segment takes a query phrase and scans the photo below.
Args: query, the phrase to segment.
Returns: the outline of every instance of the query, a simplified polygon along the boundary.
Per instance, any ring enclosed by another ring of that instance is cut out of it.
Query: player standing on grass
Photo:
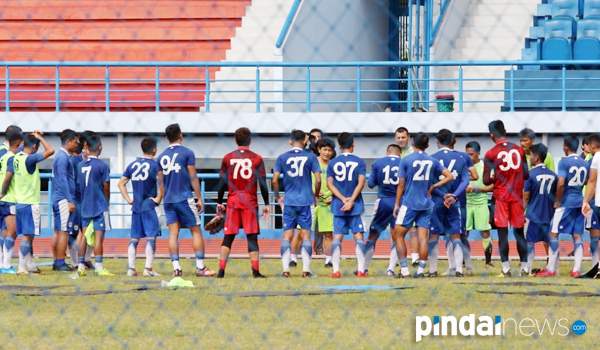
[[[573,236],[575,263],[570,275],[573,277],[579,277],[581,264],[583,257],[583,245],[582,236],[584,229],[585,218],[583,214],[582,207],[584,198],[582,194],[582,190],[588,179],[590,165],[576,153],[579,145],[579,139],[574,135],[565,137],[564,142],[563,149],[567,157],[560,161],[558,167],[558,180],[554,208],[556,209],[550,225],[549,260],[546,269],[537,274],[536,277],[550,277],[555,276],[559,257],[559,250],[558,237],[559,233],[570,234]]]
[[[453,181],[453,175],[435,159],[424,152],[428,147],[429,137],[423,133],[418,133],[414,138],[413,145],[415,152],[401,160],[398,176],[399,180],[394,210],[394,215],[396,219],[393,235],[396,245],[401,268],[396,278],[403,278],[410,277],[406,255],[406,247],[404,239],[407,232],[415,226],[417,227],[420,248],[418,269],[414,276],[422,279],[428,256],[428,233],[431,211],[434,205],[431,196],[432,191]],[[436,181],[441,175],[445,176],[442,180]]]
[[[223,159],[221,166],[217,205],[218,209],[226,212],[224,231],[225,235],[221,246],[219,268],[217,278],[224,278],[226,266],[235,237],[242,227],[247,238],[248,250],[251,261],[252,274],[254,278],[264,278],[259,269],[259,247],[257,238],[260,231],[258,219],[258,211],[257,188],[259,186],[264,203],[263,214],[264,221],[268,220],[270,213],[269,193],[266,178],[266,173],[263,158],[249,149],[251,142],[251,131],[243,126],[235,131],[235,141],[238,147],[235,151],[228,153]],[[228,190],[227,207],[222,206],[225,190]]]
[[[508,229],[509,222],[513,229],[517,242],[517,247],[521,264],[521,269],[525,271],[527,264],[527,245],[524,234],[524,225],[525,221],[523,203],[523,192],[524,182],[529,176],[526,160],[522,148],[506,140],[506,132],[503,122],[497,119],[488,124],[490,136],[496,145],[485,154],[484,163],[483,181],[485,185],[495,185],[493,194],[496,200],[494,219],[498,230],[499,240],[499,247],[502,263],[502,272],[498,277],[511,277],[509,258]]]
[[[10,140],[15,138],[16,135],[21,135],[22,131],[18,126],[10,125],[6,130],[4,134],[5,136],[5,140],[1,146],[0,144],[0,189],[6,176],[6,167],[3,169],[1,165],[2,159],[5,154],[10,151]],[[0,200],[0,273],[4,273],[4,258],[3,249],[4,251],[5,238],[8,232],[5,223],[5,217],[10,215],[10,207],[6,203]],[[17,145],[12,153],[17,152],[18,145]],[[14,269],[9,272],[12,273],[17,273]]]
[[[341,256],[341,243],[344,237],[350,230],[354,235],[356,244],[355,248],[358,265],[357,277],[367,277],[365,270],[365,259],[366,249],[363,236],[364,228],[362,217],[364,210],[364,204],[361,192],[364,187],[366,176],[366,164],[362,159],[352,154],[355,145],[353,135],[344,131],[338,137],[338,143],[342,153],[330,162],[327,171],[327,183],[334,196],[331,207],[334,218],[334,226],[332,248],[332,257],[333,273],[328,277],[335,278],[340,278],[339,268]]]
[[[333,268],[331,254],[333,223],[333,215],[331,211],[332,193],[327,184],[327,171],[328,165],[334,154],[335,150],[335,143],[330,139],[323,139],[318,141],[317,146],[319,153],[318,159],[321,172],[321,187],[318,198],[318,202],[314,209],[313,224],[312,228],[315,233],[318,232],[323,235],[323,246],[326,257],[325,264],[325,268]],[[314,186],[316,182],[316,177],[312,173],[312,185]]]
[[[147,238],[145,268],[142,276],[149,277],[160,276],[153,269],[153,262],[156,250],[156,237],[160,235],[159,210],[159,205],[162,199],[164,190],[162,174],[159,170],[159,166],[153,159],[157,152],[157,141],[151,137],[147,137],[142,140],[141,145],[143,156],[130,164],[126,169],[118,183],[118,187],[124,199],[132,206],[131,235],[131,240],[128,246],[128,276],[138,276],[135,266],[136,251],[140,238]],[[133,195],[133,201],[129,196],[126,186],[130,180],[132,181]]]
[[[585,159],[590,163],[590,172],[587,187],[584,192],[584,196],[582,212],[586,218],[586,227],[590,232],[590,247],[592,266],[593,267],[597,265],[599,261],[600,218],[600,209],[596,203],[590,205],[591,200],[595,197],[600,198],[595,192],[597,181],[598,167],[600,160],[596,155],[600,150],[600,137],[596,134],[590,134],[586,136],[589,153]],[[594,187],[591,191],[587,189],[590,185]],[[595,158],[596,163],[593,162]]]
[[[275,163],[272,184],[275,197],[283,212],[283,238],[281,244],[281,256],[283,268],[282,277],[290,277],[289,265],[291,256],[291,242],[296,226],[300,226],[299,233],[302,239],[301,251],[303,263],[303,272],[302,277],[312,277],[316,276],[310,271],[310,264],[312,256],[312,245],[310,239],[310,231],[312,224],[311,206],[315,205],[318,201],[318,194],[321,188],[321,170],[317,158],[314,154],[303,151],[306,142],[305,133],[300,130],[293,130],[290,137],[291,150],[279,156]],[[279,192],[279,177],[282,173],[284,177],[285,198],[281,198]],[[313,186],[312,182],[312,174],[316,179]]]
[[[200,220],[199,215],[203,210],[203,205],[199,181],[196,174],[195,155],[193,151],[181,145],[183,139],[183,135],[178,124],[171,124],[166,128],[165,133],[170,145],[158,158],[164,181],[164,206],[169,232],[169,249],[174,271],[172,276],[182,276],[182,270],[179,260],[179,249],[178,238],[181,227],[189,228],[193,237],[193,247],[196,259],[196,277],[213,276],[217,273],[204,266],[204,242],[200,228]],[[198,201],[196,205],[193,197],[192,190],[196,195]]]
[[[19,257],[18,274],[22,275],[39,274],[42,272],[35,266],[33,255],[33,243],[34,237],[40,235],[41,220],[40,207],[40,195],[41,183],[38,164],[49,157],[54,154],[54,150],[43,137],[41,132],[35,131],[24,136],[24,150],[14,155],[14,178],[16,205],[16,227],[17,235],[21,235],[22,239],[19,249]],[[42,154],[37,153],[41,142],[45,150]]]

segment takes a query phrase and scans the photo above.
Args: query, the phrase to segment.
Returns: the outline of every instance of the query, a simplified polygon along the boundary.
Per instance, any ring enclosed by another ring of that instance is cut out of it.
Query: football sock
[[[403,259],[399,259],[399,261],[401,268],[401,274],[405,276],[409,275],[410,273],[408,267],[408,262],[406,258],[401,258]]]
[[[19,249],[19,257],[18,270],[21,271],[27,271],[27,258],[29,254],[31,246],[31,242],[24,240],[22,240]]]
[[[251,260],[251,267],[253,271],[257,271],[258,273],[259,269],[259,260]]]
[[[172,254],[170,255],[172,262],[174,271],[175,270],[181,270],[181,267],[179,261],[179,254]]]
[[[301,253],[303,265],[303,271],[305,272],[310,271],[310,266],[312,255],[312,245],[310,239],[308,240],[303,240],[302,242],[301,249]]]
[[[463,245],[461,241],[461,239],[453,239],[452,241],[453,251],[455,259],[456,267],[456,272],[462,273],[463,271],[463,265],[462,267],[463,259]]]
[[[297,263],[297,254],[295,253],[291,253],[290,260]]]
[[[506,272],[510,271],[510,262],[508,261],[503,261],[502,264],[502,270],[504,273],[508,273]]]
[[[103,256],[101,255],[99,256],[95,256],[95,264],[96,270],[100,271],[103,270]]]
[[[332,259],[331,255],[326,255],[325,264],[331,263]]]
[[[499,239],[499,248],[501,260],[503,263],[504,267],[504,263],[509,261],[508,254],[509,254],[508,235],[508,228],[504,227],[505,228],[497,228]],[[505,272],[508,270],[504,271]]]
[[[281,243],[281,249],[280,247],[282,265],[284,273],[285,272],[289,272],[289,269],[291,257],[291,242],[288,240],[282,240]]]
[[[77,240],[74,236],[69,234],[68,237],[69,252],[70,256],[71,264],[74,266],[76,266],[78,259],[78,245]]]
[[[205,252],[203,250],[201,251],[195,251],[196,263],[196,268],[202,270],[205,268],[204,261],[205,256]]]
[[[364,272],[365,268],[365,262],[366,248],[365,243],[363,239],[357,239],[355,243],[355,248],[358,265],[358,271],[360,272]]]
[[[1,235],[1,232],[0,235],[0,268],[4,267],[3,266],[3,260],[4,262],[3,254],[4,240],[4,236]]]
[[[54,265],[57,267],[61,267],[59,266],[65,265],[65,259],[55,259],[54,261]]]
[[[466,269],[467,268],[472,268],[471,253],[471,249],[469,241],[467,236],[465,235],[461,235],[461,241],[463,249],[463,257]]]
[[[4,260],[3,264],[4,269],[10,269],[11,267],[11,263],[14,246],[14,244],[15,238],[8,236],[6,236],[4,240],[3,252],[4,256]]]
[[[94,250],[94,247],[86,244],[85,261],[86,262],[92,261],[91,260],[91,256]]]
[[[557,264],[559,253],[559,247],[558,238],[550,238],[549,245],[549,260],[547,266],[547,270],[550,272],[555,272],[555,269]]]
[[[37,267],[34,261],[33,250],[33,241],[34,237],[32,235],[31,246],[29,250],[29,253],[26,259],[26,263],[28,270],[32,271],[37,269]]]
[[[426,261],[419,260],[418,265],[417,273],[420,274],[424,273],[424,269],[426,265]]]
[[[489,238],[482,238],[482,245],[484,250],[485,256],[485,260],[486,264],[490,264],[491,263],[492,249],[492,241],[491,237],[487,237]]]
[[[375,245],[375,241],[369,240],[367,240],[365,244],[366,253],[365,254],[365,270],[368,270],[370,263],[372,260],[374,253]]]
[[[535,257],[535,249],[534,243],[532,243],[528,242],[527,246],[528,250],[528,255],[526,271],[529,272],[533,271],[532,270],[533,264]]]
[[[453,245],[450,237],[445,237],[446,247],[446,251],[450,270],[455,270],[456,268],[456,263],[454,253]]]
[[[419,260],[419,253],[417,252],[413,253],[411,253],[411,255],[412,263],[413,263]]]
[[[150,239],[150,237],[147,241],[146,248],[146,261],[145,268],[148,269],[152,269],[153,265],[154,258],[156,250],[156,240],[154,239]]]
[[[390,252],[390,256],[388,270],[394,271],[398,262],[398,257],[395,243],[392,243],[391,249]]]
[[[134,269],[135,271],[135,264],[136,252],[139,241],[131,239],[129,243],[128,248],[128,265],[129,269]]]
[[[83,257],[78,257],[78,269],[81,270],[85,270],[85,265],[84,263],[85,261]]]
[[[437,272],[437,265],[439,249],[438,246],[438,238],[431,238],[430,237],[428,246],[429,254],[429,260],[430,266],[429,271],[430,273]]]
[[[599,263],[599,241],[600,237],[591,237],[590,240],[590,247],[592,263],[592,267]]]
[[[574,242],[574,255],[575,261],[573,271],[577,271],[576,272],[580,271],[583,257],[583,243],[581,238],[579,239],[575,239]]]
[[[522,266],[526,265],[527,259],[527,242],[524,233],[524,228],[522,227],[520,228],[514,228],[514,233],[517,243],[517,248],[520,259],[521,264]]]
[[[227,259],[220,259],[219,262],[219,270],[225,270],[226,268],[227,263]]]
[[[333,272],[339,272],[339,269],[341,257],[341,240],[337,239],[333,239],[332,244],[332,258]]]

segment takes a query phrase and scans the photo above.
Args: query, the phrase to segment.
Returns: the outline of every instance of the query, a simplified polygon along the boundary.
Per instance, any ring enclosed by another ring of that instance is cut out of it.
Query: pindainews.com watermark
[[[434,316],[433,320],[428,316],[416,316],[416,342],[421,341],[424,337],[435,336],[455,336],[459,335],[466,336],[499,336],[510,335],[514,330],[514,335],[531,336],[568,336],[571,331],[577,335],[583,335],[587,330],[587,325],[581,319],[570,324],[569,319],[563,318],[551,320],[547,319],[540,320],[533,318],[524,318],[520,320],[509,318],[503,321],[501,316],[482,316],[476,317],[475,314],[470,314],[459,319],[453,316]]]

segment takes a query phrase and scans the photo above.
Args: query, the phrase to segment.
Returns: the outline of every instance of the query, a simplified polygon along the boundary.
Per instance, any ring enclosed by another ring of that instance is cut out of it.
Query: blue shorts
[[[140,239],[146,237],[156,237],[160,235],[159,211],[158,205],[154,210],[150,210],[140,213],[132,213],[131,232],[131,239]]]
[[[466,206],[461,206],[460,209],[461,221],[461,225],[462,233],[466,233],[467,232],[466,228],[467,220],[467,211]]]
[[[82,229],[85,229],[90,223],[93,219],[93,226],[95,231],[104,231],[111,230],[110,219],[108,212],[109,211],[107,211],[102,214],[96,217],[92,218],[82,218]]]
[[[375,202],[373,211],[373,215],[370,227],[369,233],[374,234],[379,234],[389,226],[393,227],[395,222],[395,218],[393,216],[393,212],[395,205],[395,198],[391,197],[386,197],[382,198],[378,198]]]
[[[26,205],[24,204],[16,204],[16,231],[17,235],[31,235],[40,236],[41,219],[40,210],[39,204]]]
[[[355,233],[365,233],[363,220],[361,215],[345,216],[333,216],[333,234],[340,234],[347,235],[348,232]]]
[[[560,207],[556,209],[554,215],[550,224],[550,232],[554,233],[565,234],[583,234],[585,223],[585,218],[581,211],[581,207],[573,208],[568,208]]]
[[[76,236],[78,235],[80,230],[84,227],[82,226],[81,207],[81,203],[76,202],[75,205],[75,211],[69,216],[68,229],[69,233],[72,235]]]
[[[52,208],[54,221],[54,231],[61,231],[65,232],[72,231],[72,229],[68,224],[74,224],[73,219],[74,214],[69,212],[68,199],[63,199],[59,201],[52,204]]]
[[[585,217],[585,228],[589,230],[594,229],[600,229],[600,216],[598,215],[600,211],[600,208],[592,204],[590,204],[590,205],[592,209],[592,213],[590,217],[589,218]]]
[[[193,198],[186,199],[188,200],[177,203],[165,203],[164,206],[167,221],[167,225],[170,225],[176,222],[180,223],[181,227],[188,228],[194,227],[200,225],[200,219],[196,204]]]
[[[459,206],[447,208],[442,204],[436,204],[432,209],[430,218],[429,233],[434,235],[449,234],[464,234],[465,232],[462,225],[463,221],[461,216],[461,209]]]
[[[429,228],[430,218],[432,209],[422,210],[412,210],[407,208],[406,206],[402,205],[399,210],[398,215],[396,219],[395,225],[400,225],[410,230],[413,226]]]
[[[311,230],[312,224],[312,213],[311,206],[294,206],[284,205],[283,212],[283,230],[292,230],[298,226],[302,229],[307,230]]]
[[[548,243],[549,241],[550,224],[546,223],[537,223],[533,222],[526,218],[525,226],[526,240],[529,243],[545,242]]]

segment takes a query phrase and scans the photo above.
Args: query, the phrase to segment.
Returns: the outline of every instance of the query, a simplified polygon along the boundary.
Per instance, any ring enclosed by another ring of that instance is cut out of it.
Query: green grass
[[[301,279],[301,267],[293,268],[291,279],[278,278],[281,264],[278,260],[261,260],[261,270],[270,278],[258,280],[249,278],[250,265],[248,260],[234,260],[229,263],[225,279],[193,278],[194,262],[183,260],[184,278],[193,280],[199,288],[188,290],[156,290],[132,293],[94,296],[46,297],[21,297],[5,291],[0,291],[0,349],[80,349],[85,348],[110,349],[126,347],[133,349],[229,348],[240,349],[264,348],[287,349],[370,349],[374,348],[481,349],[594,348],[599,342],[599,298],[569,298],[482,294],[475,291],[498,289],[516,291],[547,290],[572,292],[579,291],[600,292],[600,283],[595,280],[575,280],[567,277],[571,262],[561,264],[561,277],[553,279],[513,278],[507,281],[578,283],[577,287],[559,286],[508,287],[456,284],[456,278],[442,278],[422,280],[399,280],[383,276],[388,262],[376,261],[371,266],[371,278],[357,280],[350,272],[356,267],[353,260],[342,261],[344,277],[338,281],[326,277],[330,271],[324,268],[322,260],[313,261],[313,271],[322,277]],[[415,344],[415,315],[437,316],[453,315],[459,318],[470,313],[508,318],[569,319],[569,328],[573,321],[581,319],[587,323],[588,330],[584,336],[547,336],[536,338],[514,335],[514,328],[508,327],[506,337],[429,337]],[[1,284],[46,285],[66,285],[56,291],[134,289],[122,281],[134,279],[125,275],[126,260],[109,259],[104,265],[118,276],[106,278],[90,276],[71,280],[67,274],[53,273],[45,266],[43,276],[0,276]],[[418,287],[413,289],[393,291],[375,291],[343,295],[258,297],[246,298],[217,296],[218,292],[311,290],[310,286],[364,284]],[[475,261],[475,277],[464,278],[459,282],[504,282],[508,280],[493,277],[499,270],[484,270],[482,261]],[[158,260],[156,270],[166,275],[171,269],[170,261]],[[207,260],[209,267],[216,268],[217,260]],[[138,272],[143,268],[143,261],[139,261]],[[447,266],[442,261],[440,271]]]

